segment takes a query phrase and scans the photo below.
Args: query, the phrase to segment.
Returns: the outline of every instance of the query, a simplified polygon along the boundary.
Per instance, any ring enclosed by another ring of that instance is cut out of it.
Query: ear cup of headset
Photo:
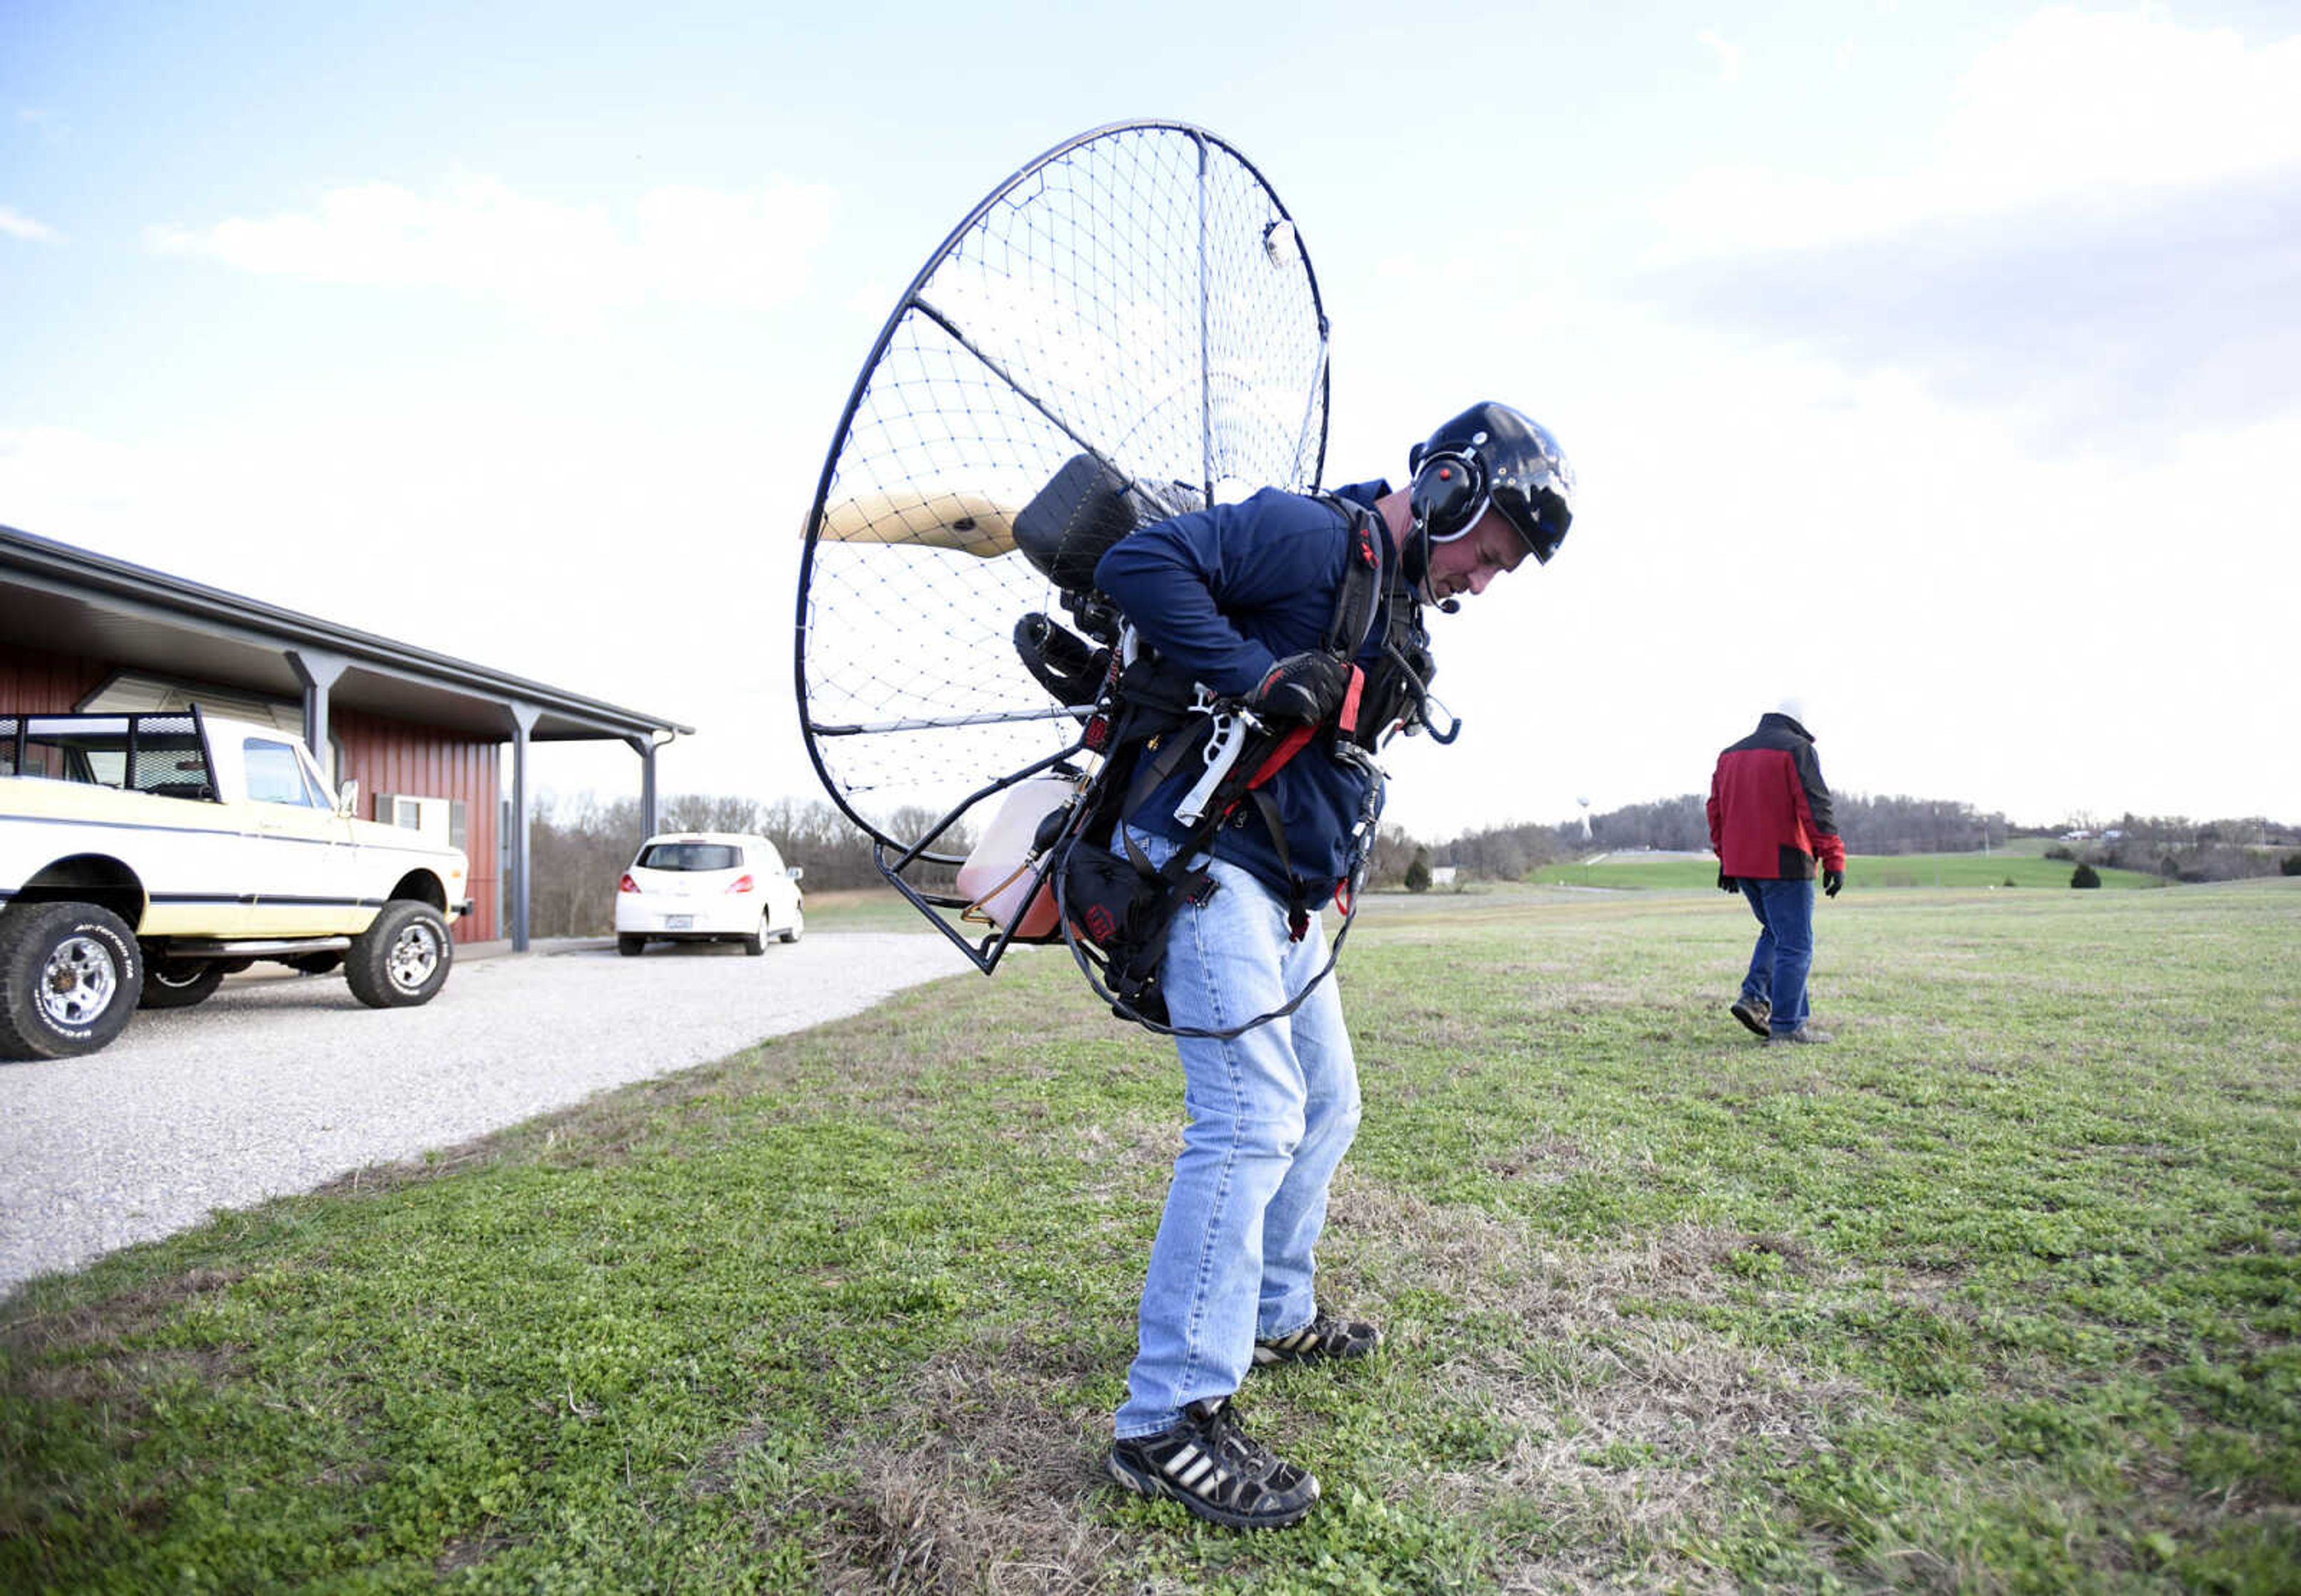
[[[1449,542],[1470,531],[1485,506],[1485,472],[1475,457],[1450,451],[1433,452],[1417,461],[1410,499],[1412,514],[1434,542]]]

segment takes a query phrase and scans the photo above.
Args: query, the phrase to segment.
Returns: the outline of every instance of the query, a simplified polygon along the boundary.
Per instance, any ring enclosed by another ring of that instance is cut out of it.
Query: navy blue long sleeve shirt
[[[1141,529],[1113,545],[1099,564],[1095,579],[1146,642],[1216,692],[1237,698],[1251,691],[1280,657],[1322,647],[1335,614],[1349,551],[1348,518],[1316,498],[1272,489],[1238,504],[1191,512]],[[1317,740],[1283,767],[1268,785],[1286,837],[1285,865],[1255,805],[1242,805],[1214,839],[1215,855],[1250,871],[1285,898],[1321,903],[1350,873],[1350,836],[1364,806],[1370,776],[1334,758],[1324,740]],[[1147,797],[1131,822],[1144,830],[1182,840],[1190,829],[1176,820],[1173,808],[1201,773],[1194,761]],[[1391,489],[1385,481],[1337,488],[1336,496],[1369,506]],[[1369,668],[1378,658],[1385,624],[1378,615],[1358,663]],[[1396,557],[1386,535],[1380,539],[1385,562]]]

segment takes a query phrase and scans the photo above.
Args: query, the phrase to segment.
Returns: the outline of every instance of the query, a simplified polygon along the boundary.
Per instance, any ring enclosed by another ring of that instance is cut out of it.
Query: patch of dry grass
[[[1455,1416],[1436,1425],[1443,1444],[1451,1423],[1471,1456],[1427,1475],[1411,1454],[1393,1460],[1392,1490],[1432,1492],[1441,1512],[1542,1523],[1540,1540],[1509,1546],[1494,1570],[1505,1590],[1611,1589],[1627,1570],[1693,1589],[1711,1588],[1712,1577],[1665,1545],[1722,1530],[1742,1504],[1718,1490],[1726,1465],[1760,1454],[1778,1461],[1823,1447],[1832,1419],[1848,1406],[1876,1400],[1860,1386],[1683,1321],[1624,1308],[1660,1299],[1685,1306],[1727,1301],[1732,1259],[1763,1251],[1801,1274],[1817,1269],[1807,1249],[1795,1240],[1687,1223],[1620,1245],[1570,1246],[1481,1207],[1442,1204],[1345,1174],[1337,1183],[1331,1211],[1337,1287],[1448,1304],[1449,1317],[1427,1324],[1421,1346],[1392,1350]]]
[[[1113,1589],[1112,1559],[1122,1542],[1101,1512],[1109,1486],[1098,1464],[1108,1441],[1109,1416],[1078,1397],[1082,1369],[1074,1352],[1035,1343],[1017,1332],[986,1330],[963,1347],[937,1354],[923,1366],[908,1399],[835,1439],[835,1471],[855,1482],[831,1502],[833,1541],[824,1550],[827,1591],[893,1590],[1008,1596]]]

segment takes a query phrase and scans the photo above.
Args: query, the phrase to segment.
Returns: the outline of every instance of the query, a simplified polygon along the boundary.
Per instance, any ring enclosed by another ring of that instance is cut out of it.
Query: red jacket
[[[1822,868],[1843,872],[1845,853],[1834,820],[1831,799],[1813,750],[1813,738],[1798,721],[1784,714],[1768,713],[1752,735],[1720,752],[1706,809],[1711,840],[1725,876],[1758,879],[1812,879],[1818,856]]]

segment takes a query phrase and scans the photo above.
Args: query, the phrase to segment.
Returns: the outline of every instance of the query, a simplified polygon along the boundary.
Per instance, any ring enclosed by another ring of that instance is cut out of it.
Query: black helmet
[[[1562,541],[1572,521],[1573,472],[1559,444],[1548,430],[1516,409],[1485,401],[1444,423],[1428,440],[1410,449],[1410,505],[1417,529],[1431,542],[1449,542],[1470,531],[1491,503],[1519,531],[1539,563],[1546,563]]]

